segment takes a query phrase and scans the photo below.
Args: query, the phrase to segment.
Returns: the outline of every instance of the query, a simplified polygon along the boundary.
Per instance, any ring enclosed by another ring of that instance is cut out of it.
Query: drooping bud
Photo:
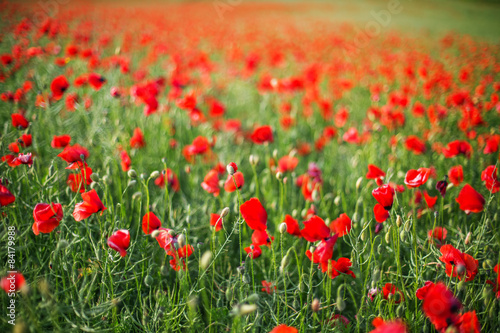
[[[159,230],[155,230],[151,233],[151,237],[153,238],[157,238],[160,234],[160,231]]]
[[[320,300],[318,298],[314,298],[311,305],[312,311],[316,313],[317,312],[320,310]]]
[[[356,189],[358,190],[360,187],[362,183],[363,179],[363,177],[359,177],[356,182]]]
[[[93,173],[90,175],[90,179],[94,182],[98,182],[100,179],[99,175],[97,173]]]
[[[212,259],[212,253],[210,250],[206,250],[208,251],[205,251],[200,260],[200,266],[202,270],[206,270],[208,266],[209,266]]]
[[[285,234],[283,233],[287,232],[287,224],[283,222],[283,224],[282,222],[279,227],[279,231],[281,234]]]
[[[127,173],[128,177],[132,178],[136,178],[137,176],[137,174],[135,170],[134,169],[130,169]]]
[[[150,178],[152,179],[156,179],[158,176],[159,178],[160,172],[158,171],[154,171],[150,174]]]
[[[276,173],[276,178],[279,182],[280,181],[283,179],[283,173],[279,171]]]
[[[221,218],[223,218],[228,215],[230,211],[229,207],[225,207],[222,211],[221,214]]]

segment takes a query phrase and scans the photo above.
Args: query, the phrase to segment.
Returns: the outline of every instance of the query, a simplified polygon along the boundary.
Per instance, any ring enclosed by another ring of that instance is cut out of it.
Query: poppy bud
[[[253,304],[243,304],[239,306],[239,310],[238,315],[242,316],[250,314],[257,310],[257,305]]]
[[[278,157],[278,150],[276,149],[274,149],[272,155],[274,159],[277,159]]]
[[[458,284],[458,288],[461,292],[462,291],[466,289],[466,285],[465,280],[464,282],[463,280],[459,282]]]
[[[314,298],[311,305],[312,311],[316,313],[317,312],[320,310],[320,300],[318,298]]]
[[[159,178],[160,172],[158,171],[154,171],[150,174],[150,178],[152,179],[156,179],[158,176]]]
[[[96,189],[98,187],[98,183],[97,182],[93,182],[90,184],[90,188],[92,189]]]
[[[185,166],[184,171],[186,171],[184,172],[188,174],[192,171],[191,170],[190,166]]]
[[[337,309],[341,312],[345,309],[346,305],[344,300],[341,294],[339,293],[337,297],[336,304]]]
[[[366,233],[364,230],[361,234],[361,237],[360,237],[362,241],[365,241],[366,239]]]
[[[186,244],[186,238],[184,234],[180,234],[177,239],[178,243],[181,248],[185,246]]]
[[[164,156],[161,160],[163,164],[166,164],[167,162],[167,158],[165,157]]]
[[[360,187],[363,180],[363,177],[359,177],[356,182],[356,189],[358,190]]]
[[[287,184],[288,178],[289,177],[284,177],[283,179],[283,183],[286,184]]]
[[[279,227],[279,231],[282,235],[283,234],[287,231],[287,227],[286,223],[281,223]]]
[[[355,222],[359,222],[359,216],[358,212],[354,212],[353,216],[352,217],[352,221]]]
[[[144,280],[144,282],[147,287],[151,287],[152,283],[153,285],[154,280],[152,276],[148,275],[147,275]]]
[[[289,258],[288,254],[284,256],[281,261],[280,270],[282,274],[285,270],[285,269],[289,262]]]
[[[60,250],[67,248],[69,245],[69,244],[66,240],[62,239],[58,242],[57,247],[57,249]]]
[[[411,220],[407,220],[404,225],[404,227],[405,231],[410,232],[411,230],[412,223]]]
[[[257,155],[253,155],[253,154],[249,156],[249,161],[252,166],[256,166],[259,162],[259,157]]]
[[[390,244],[390,235],[391,237],[390,232],[390,228],[391,230],[390,226],[385,235],[385,240],[387,244]]]
[[[229,302],[232,298],[233,294],[233,289],[231,287],[228,287],[227,291],[226,289],[226,298]]]
[[[279,181],[281,181],[283,177],[283,175],[279,170],[276,174],[276,179]]]
[[[134,169],[130,169],[127,173],[128,177],[132,178],[136,178],[137,176],[137,174],[135,170]]]
[[[292,212],[292,217],[296,218],[298,214],[298,210],[297,209],[293,209]]]
[[[198,304],[198,297],[197,297],[193,295],[189,298],[188,302],[188,307],[189,307],[191,311],[196,311]]]
[[[112,179],[108,176],[110,175],[104,175],[102,179],[105,184],[110,185],[112,183]]]
[[[307,213],[307,209],[305,207],[301,212],[301,216],[304,217],[305,217]]]
[[[223,218],[228,215],[230,210],[229,207],[225,207],[222,211],[221,214],[221,218]]]
[[[336,196],[334,200],[334,204],[337,206],[339,206],[341,201],[341,197],[340,196]]]
[[[243,281],[245,284],[249,284],[251,281],[250,276],[249,278],[248,274],[244,274],[246,275],[243,275]]]
[[[147,175],[145,173],[141,173],[140,177],[141,181],[142,179],[143,181],[147,179]]]
[[[201,258],[200,263],[200,267],[203,269],[201,270],[206,270],[208,266],[209,266],[212,259],[212,253],[210,250],[206,250],[208,251],[205,251]]]
[[[259,295],[255,293],[250,295],[246,298],[246,300],[244,301],[248,302],[255,303],[259,301]]]
[[[160,235],[160,231],[159,230],[155,230],[151,233],[151,237],[155,239]]]
[[[400,233],[400,237],[401,241],[402,241],[404,242],[406,238],[406,234],[407,234],[405,230],[402,230]]]
[[[166,276],[168,273],[168,267],[164,265],[163,264],[160,268],[160,273],[164,276]]]
[[[381,232],[383,228],[383,224],[381,223],[376,223],[375,230],[375,234],[377,234]]]
[[[135,180],[130,180],[127,185],[128,187],[132,187],[136,185],[137,181]]]
[[[398,228],[402,226],[402,219],[400,215],[397,215],[396,222],[396,224]]]
[[[132,200],[137,200],[141,198],[142,197],[142,193],[140,192],[135,192],[132,196]]]
[[[468,245],[469,244],[471,239],[471,234],[472,236],[471,231],[470,233],[469,231],[467,235],[464,243],[466,244],[464,245]]]
[[[227,165],[226,169],[228,173],[230,176],[234,175],[235,171],[233,167],[234,166],[228,165]]]
[[[168,232],[170,236],[174,237],[176,234],[174,230],[172,229],[171,228]]]

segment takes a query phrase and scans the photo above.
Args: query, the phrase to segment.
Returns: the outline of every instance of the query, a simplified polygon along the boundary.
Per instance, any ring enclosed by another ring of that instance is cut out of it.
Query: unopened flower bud
[[[130,169],[127,173],[128,177],[132,178],[136,178],[137,176],[137,174],[135,170],[134,169]]]
[[[142,197],[142,193],[140,192],[135,192],[132,196],[132,200],[137,200],[141,198]]]
[[[150,174],[150,178],[152,179],[156,179],[158,176],[159,178],[160,172],[158,171],[154,171]]]
[[[278,151],[279,150],[275,149],[273,150],[273,154],[272,154],[274,159],[277,159],[278,157]]]
[[[253,304],[243,304],[239,306],[239,311],[238,315],[242,316],[250,314],[257,310],[257,305]]]
[[[314,298],[312,302],[311,307],[313,312],[318,312],[320,309],[320,300],[318,298]]]
[[[230,176],[234,175],[235,171],[233,167],[234,166],[228,165],[227,165],[226,169],[228,173]]]
[[[249,161],[252,166],[256,166],[259,162],[259,157],[257,155],[253,155],[253,154],[249,156]]]
[[[90,175],[90,179],[94,182],[98,182],[100,179],[98,174],[97,173],[93,173]]]
[[[468,245],[470,243],[471,237],[472,236],[471,232],[467,232],[469,233],[467,235],[464,243],[466,244],[464,245]]]
[[[151,237],[156,239],[160,234],[160,231],[159,230],[155,230],[151,233]]]
[[[230,210],[229,207],[225,207],[222,211],[221,214],[221,218],[223,218],[228,215]]]
[[[283,179],[283,173],[279,171],[276,173],[276,179],[280,181]]]
[[[184,234],[180,234],[177,239],[178,243],[181,248],[185,246],[186,242],[186,238]]]
[[[281,234],[285,234],[283,233],[287,232],[287,224],[283,222],[283,224],[282,222],[279,227],[279,231]]]
[[[400,215],[397,215],[396,222],[396,224],[398,228],[402,226],[402,219]]]
[[[341,197],[340,196],[336,196],[334,200],[334,204],[337,206],[339,206],[341,201]]]
[[[151,287],[152,283],[153,285],[154,280],[152,276],[148,275],[145,278],[144,282],[147,287]]]
[[[165,157],[164,156],[161,160],[163,164],[166,164],[167,162],[167,158]]]
[[[363,177],[359,177],[356,182],[356,189],[358,190],[360,187],[362,183],[363,179]]]
[[[210,250],[206,250],[208,251],[205,251],[200,260],[200,266],[202,270],[206,270],[208,266],[209,266],[212,259],[212,253]]]
[[[247,303],[248,302],[255,303],[259,301],[259,295],[255,293],[250,295],[246,298]]]

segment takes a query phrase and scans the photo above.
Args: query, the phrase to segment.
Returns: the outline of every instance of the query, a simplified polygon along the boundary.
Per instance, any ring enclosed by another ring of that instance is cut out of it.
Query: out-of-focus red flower
[[[372,321],[372,325],[376,328],[373,330],[369,332],[372,333],[407,333],[409,332],[407,327],[404,323],[404,322],[398,319],[399,320],[389,321],[384,321],[381,317],[377,317]]]
[[[234,192],[237,188],[240,189],[244,184],[244,177],[242,173],[241,172],[237,172],[232,176],[230,175],[229,174],[224,186],[224,190],[227,192]],[[234,176],[234,181],[233,179]],[[235,184],[236,181],[236,186]]]
[[[457,141],[450,142],[445,149],[444,147],[442,151],[442,152],[445,157],[448,158],[454,157],[458,155],[463,155],[467,157],[468,158],[470,158],[472,153],[472,148],[470,144],[466,141],[456,140]]]
[[[298,331],[296,328],[288,326],[284,324],[282,324],[277,326],[271,331],[268,333],[298,333]]]
[[[126,256],[127,252],[126,251],[130,245],[130,234],[128,230],[124,229],[121,229],[116,231],[108,238],[107,243],[110,248],[120,253],[121,258],[122,257]]]
[[[83,202],[77,203],[74,210],[73,215],[76,221],[80,221],[85,219],[89,217],[93,214],[98,212],[102,212],[107,209],[103,204],[100,199],[96,191],[92,189],[88,192],[82,193]]]
[[[73,192],[78,192],[82,193],[85,192],[85,186],[89,186],[92,182],[92,180],[90,177],[93,172],[92,169],[85,164],[85,166],[82,165],[79,169],[79,173],[73,174],[68,175],[67,184],[70,187]]]
[[[448,184],[447,180],[446,182],[447,176],[445,176],[445,180],[438,181],[436,184],[436,189],[438,190],[442,197],[444,197],[445,196]]]
[[[500,189],[500,182],[498,181],[497,174],[497,169],[495,165],[490,165],[484,170],[483,171],[481,175],[481,180],[485,182],[485,185],[488,190],[492,193],[497,193]]]
[[[444,330],[449,326],[455,324],[459,318],[458,311],[460,310],[461,306],[460,302],[454,296],[452,292],[448,289],[444,283],[440,282],[430,286],[424,296],[422,308],[428,318],[438,331]]]
[[[130,140],[130,147],[138,149],[139,148],[143,148],[146,144],[144,140],[144,136],[140,128],[135,128],[133,135]]]
[[[392,207],[394,199],[394,195],[395,191],[394,190],[390,185],[386,184],[385,184],[373,190],[372,193],[373,196],[382,207],[386,210],[390,210]]]
[[[244,248],[245,251],[251,259],[257,259],[262,253],[260,246],[252,244],[251,246]]]
[[[298,221],[291,216],[287,214],[285,217],[284,223],[286,224],[287,228],[287,233],[289,233],[291,235],[301,238],[302,236],[298,222]]]
[[[147,235],[151,234],[153,231],[159,229],[161,226],[161,222],[157,216],[152,212],[148,212],[143,216],[142,223],[142,228],[143,232]]]
[[[419,288],[416,292],[416,296],[419,300],[423,300],[427,294],[428,290],[435,285],[434,284],[432,281],[426,281],[423,287]]]
[[[22,164],[24,165],[28,165],[30,168],[33,163],[32,154],[30,153],[25,154],[21,153],[11,162],[18,165]]]
[[[52,98],[57,101],[61,99],[64,94],[64,93],[69,87],[69,83],[64,75],[60,75],[53,80],[50,87],[51,89],[52,94]]]
[[[278,171],[283,173],[288,172],[295,170],[296,166],[297,166],[299,161],[298,158],[289,156],[290,155],[286,155],[281,158],[278,162]]]
[[[269,294],[272,294],[275,290],[276,292],[277,287],[275,285],[274,287],[272,282],[268,282],[264,280],[262,281],[261,281],[263,288],[260,290]]]
[[[480,333],[481,331],[481,326],[477,317],[476,314],[475,310],[463,313],[460,317],[457,323],[458,329],[459,329],[459,333]]]
[[[366,178],[369,179],[377,179],[385,177],[386,174],[381,169],[376,166],[372,164],[369,164],[368,167],[368,171],[366,175]]]
[[[210,217],[210,225],[214,227],[216,232],[222,229],[223,228],[222,221],[223,223],[221,216],[218,214],[216,214],[212,213]]]
[[[432,230],[428,230],[428,237],[430,241],[430,242],[434,243],[435,242],[437,247],[439,247],[444,244],[444,242],[447,236],[447,229],[443,227],[436,227]]]
[[[317,216],[313,216],[304,222],[304,227],[301,231],[302,236],[309,242],[314,242],[322,240],[330,236],[330,229],[326,225],[323,219]]]
[[[129,170],[130,170],[131,164],[131,159],[129,155],[126,150],[125,151],[124,149],[120,151],[121,166],[123,171],[126,172]]]
[[[411,188],[419,187],[427,182],[429,176],[431,172],[432,171],[428,168],[419,168],[418,170],[410,169],[406,174],[405,179],[404,181],[407,186]]]
[[[165,186],[165,178],[167,181],[167,185],[171,188],[177,193],[180,189],[180,184],[177,175],[169,168],[165,169],[167,170],[163,170],[159,177],[158,176],[155,180],[155,185],[156,185],[161,188]]]
[[[352,225],[351,220],[347,214],[343,213],[338,218],[331,222],[330,226],[329,226],[332,232],[336,234],[340,237],[342,237],[350,232]]]
[[[15,203],[15,197],[9,190],[9,189],[0,183],[0,207],[3,207],[13,203],[14,201]]]
[[[30,147],[32,144],[32,135],[30,134],[22,134],[22,136],[17,140],[20,146],[24,147],[22,148]]]
[[[11,114],[11,118],[13,127],[20,129],[25,129],[28,127],[29,123],[27,119],[25,118],[23,114],[19,113],[13,113],[15,114]]]
[[[267,229],[267,213],[266,211],[260,202],[258,198],[252,198],[247,201],[240,206],[240,211],[244,220],[245,220],[248,226],[253,230],[258,230],[263,231]]]
[[[390,283],[386,283],[383,288],[382,291],[384,299],[388,300],[390,294],[394,295],[394,301],[396,304],[402,302],[400,301],[404,301],[404,296],[402,292],[394,285]]]
[[[269,235],[267,231],[268,230],[254,230],[251,237],[252,243],[252,244],[260,246],[262,245],[271,246],[272,241],[274,241],[274,237],[270,236]]]
[[[106,79],[100,75],[95,73],[90,73],[88,76],[88,82],[93,89],[97,91],[101,89],[102,85],[106,82]]]
[[[274,140],[273,136],[272,129],[270,126],[266,125],[257,128],[254,130],[250,137],[253,142],[257,144],[263,144],[267,142],[268,142],[272,143]]]
[[[454,186],[458,186],[462,182],[464,177],[463,173],[463,169],[461,165],[458,165],[451,168],[450,169],[448,173],[448,177],[449,177],[451,184],[452,182]]]
[[[419,155],[425,153],[426,149],[425,142],[420,139],[417,136],[411,135],[406,138],[405,142],[405,146],[407,150],[412,151],[414,154]]]
[[[478,271],[478,261],[471,256],[458,250],[451,245],[447,244],[448,245],[443,245],[440,249],[442,255],[439,259],[446,264],[446,274],[451,277],[458,276],[459,280],[462,280],[465,276],[465,281],[472,281],[476,275]]]
[[[34,223],[32,229],[35,235],[39,235],[39,233],[49,233],[53,231],[59,224],[63,217],[62,205],[58,203],[50,203],[52,204],[44,203],[40,203],[35,206],[33,211]]]
[[[53,136],[53,138],[51,142],[51,147],[54,148],[64,148],[69,145],[69,144],[71,140],[71,136],[66,134],[58,136]]]
[[[7,294],[18,291],[25,287],[26,283],[24,276],[20,273],[16,272],[17,273],[10,273],[6,276],[2,277],[0,281],[0,285],[1,287]]]
[[[219,180],[217,171],[213,170],[210,170],[205,177],[203,182],[201,184],[202,188],[209,193],[213,194],[214,196],[218,196],[220,192],[219,184]]]
[[[479,193],[471,186],[469,184],[465,184],[465,185],[460,192],[458,197],[456,198],[456,202],[459,203],[461,210],[465,211],[466,214],[483,212],[485,201],[484,197]]]
[[[78,144],[76,144],[72,146],[66,146],[60,154],[56,155],[65,161],[70,164],[77,162],[82,162],[82,160],[81,156],[83,156],[85,160],[88,158],[89,154],[88,150],[84,147],[83,147]]]
[[[436,203],[438,198],[437,196],[433,197],[429,196],[429,195],[425,189],[424,194],[424,198],[427,205],[429,209],[433,209]]]

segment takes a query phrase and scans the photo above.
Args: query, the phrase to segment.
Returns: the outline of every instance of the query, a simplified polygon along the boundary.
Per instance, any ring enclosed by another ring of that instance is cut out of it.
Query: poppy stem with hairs
[[[165,209],[163,215],[163,221],[167,221],[164,217],[168,217],[168,221],[171,221],[170,220],[170,204],[169,191],[168,186],[169,188],[168,179],[168,175],[166,161],[164,161],[163,166],[164,164],[164,169],[165,173],[164,177],[165,191],[164,201],[165,205]]]
[[[239,231],[238,229],[239,239],[239,247],[240,261],[240,265],[241,263],[243,258],[242,255],[242,244],[241,225],[241,209],[239,209],[238,225]],[[238,200],[239,208],[243,204],[241,198],[240,191],[237,185],[234,175],[231,175],[232,178],[236,189]],[[253,254],[252,256],[252,261],[253,259]]]
[[[252,169],[254,176],[255,186],[255,197],[259,199],[259,182],[257,174],[256,167],[254,164],[251,164]]]

